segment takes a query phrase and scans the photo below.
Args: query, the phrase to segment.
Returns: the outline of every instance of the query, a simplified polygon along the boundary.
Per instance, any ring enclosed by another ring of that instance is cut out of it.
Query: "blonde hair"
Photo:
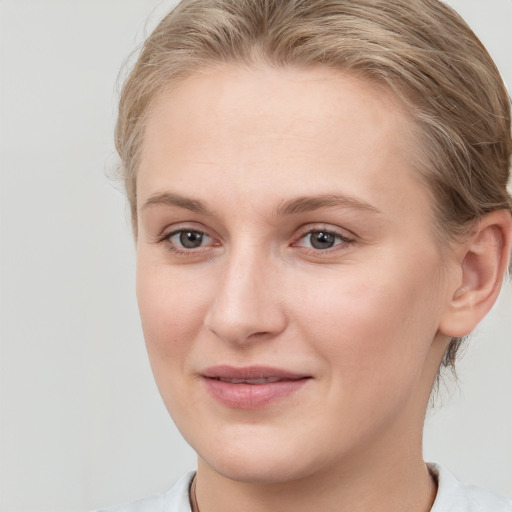
[[[479,40],[456,12],[439,0],[184,0],[165,17],[147,40],[122,90],[115,136],[116,147],[121,159],[126,192],[131,206],[133,227],[136,233],[136,178],[143,140],[145,123],[155,98],[173,85],[200,70],[227,62],[249,65],[262,61],[274,66],[298,66],[323,65],[357,74],[363,78],[385,84],[405,103],[421,134],[422,155],[416,163],[433,196],[437,233],[441,239],[453,239],[468,231],[468,226],[488,212],[500,209],[512,211],[512,200],[507,191],[512,148],[509,98],[496,66]],[[443,365],[453,367],[461,339],[454,338],[445,354]]]

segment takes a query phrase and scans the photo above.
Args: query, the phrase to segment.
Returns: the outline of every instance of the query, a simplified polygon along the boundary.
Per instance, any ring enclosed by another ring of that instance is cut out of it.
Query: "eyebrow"
[[[287,216],[310,212],[324,208],[335,207],[340,207],[375,213],[382,214],[381,210],[365,202],[350,196],[334,194],[320,194],[322,195],[304,196],[284,201],[279,204],[275,210],[276,216]],[[141,208],[145,208],[159,205],[170,206],[186,209],[195,213],[206,215],[212,215],[212,213],[203,202],[177,194],[167,192],[165,193],[158,193],[150,197]]]
[[[173,206],[185,209],[197,213],[207,215],[211,215],[211,213],[204,203],[198,200],[192,199],[173,193],[157,193],[159,194],[152,195],[143,205],[142,209],[153,206],[161,205],[168,206]]]
[[[334,194],[320,194],[322,195],[305,196],[282,202],[276,209],[276,214],[280,216],[299,214],[313,211],[324,208],[335,207],[340,207],[381,214],[384,213],[374,206],[370,204],[353,197],[349,196]]]

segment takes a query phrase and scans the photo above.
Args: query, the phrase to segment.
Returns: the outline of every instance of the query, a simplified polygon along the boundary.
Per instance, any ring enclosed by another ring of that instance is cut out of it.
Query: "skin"
[[[197,496],[201,512],[245,510],[312,511],[429,511],[436,491],[422,458],[422,425],[432,383],[449,339],[454,294],[461,286],[461,251],[443,250],[434,239],[431,200],[414,169],[413,127],[400,102],[385,90],[354,77],[321,67],[306,69],[245,68],[227,65],[193,76],[158,99],[147,124],[138,179],[137,293],[150,362],[163,400],[183,435],[198,454]],[[227,408],[208,393],[201,373],[215,365],[278,367],[311,377],[298,391],[256,409]],[[204,233],[201,246],[189,250],[180,245],[180,229]],[[334,234],[334,246],[328,249],[313,248],[311,233],[324,230]]]

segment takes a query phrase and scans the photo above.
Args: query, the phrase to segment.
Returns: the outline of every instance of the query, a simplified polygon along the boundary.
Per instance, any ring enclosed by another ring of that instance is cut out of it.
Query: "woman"
[[[512,502],[480,489],[462,486],[447,471],[422,459],[422,428],[429,397],[440,367],[453,367],[462,338],[473,330],[494,304],[507,269],[512,245],[512,202],[507,190],[511,149],[509,98],[491,58],[464,22],[447,6],[435,0],[185,0],[162,21],[147,41],[122,93],[115,141],[123,166],[137,245],[137,295],[151,365],[163,400],[182,434],[198,454],[198,472],[184,477],[171,491],[115,510],[209,511],[340,511],[427,511],[512,510]]]

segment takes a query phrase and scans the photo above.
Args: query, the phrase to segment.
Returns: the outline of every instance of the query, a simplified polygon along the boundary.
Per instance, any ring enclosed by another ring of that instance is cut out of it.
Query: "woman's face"
[[[412,167],[411,125],[398,100],[379,87],[329,69],[250,69],[225,65],[210,72],[193,76],[156,102],[147,126],[137,184],[138,209],[137,290],[145,338],[154,374],[164,401],[181,432],[200,456],[200,463],[225,476],[245,481],[271,482],[292,480],[357,461],[360,465],[421,443],[421,427],[430,388],[447,340],[438,330],[440,316],[451,293],[443,269],[442,255],[433,238],[431,199]]]

